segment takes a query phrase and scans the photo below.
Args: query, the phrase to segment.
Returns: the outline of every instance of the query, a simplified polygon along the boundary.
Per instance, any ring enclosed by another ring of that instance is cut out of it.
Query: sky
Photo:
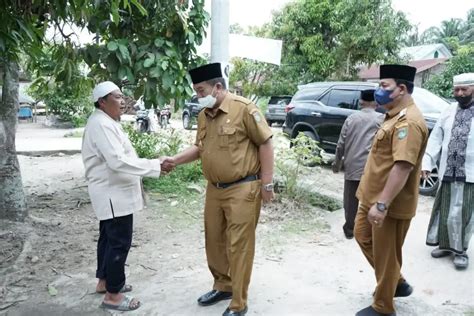
[[[392,0],[392,6],[395,10],[402,11],[407,15],[409,21],[413,24],[418,25],[420,33],[432,26],[439,26],[441,21],[453,18],[460,18],[465,19],[469,9],[474,8],[474,1],[470,0]],[[230,24],[238,23],[244,26],[259,25],[271,21],[271,11],[280,9],[287,3],[294,0],[229,0],[230,12],[229,19]],[[211,0],[206,0],[206,8],[210,13],[211,5]]]

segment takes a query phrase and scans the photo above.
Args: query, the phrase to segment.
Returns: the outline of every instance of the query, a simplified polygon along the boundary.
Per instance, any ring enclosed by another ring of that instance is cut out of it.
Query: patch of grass
[[[65,138],[82,138],[83,136],[84,131],[82,130],[78,130],[70,132],[69,132],[64,135]]]
[[[338,210],[342,208],[342,203],[338,200],[328,196],[320,194],[321,193],[315,192],[306,192],[307,193],[303,196],[309,204],[315,207],[316,207],[327,210],[331,212]]]
[[[177,166],[176,169],[167,175],[164,175],[159,178],[144,178],[144,186],[147,191],[157,192],[164,194],[185,194],[189,192],[188,187],[193,184],[204,186],[205,181],[202,175],[201,164],[199,160],[188,164]]]

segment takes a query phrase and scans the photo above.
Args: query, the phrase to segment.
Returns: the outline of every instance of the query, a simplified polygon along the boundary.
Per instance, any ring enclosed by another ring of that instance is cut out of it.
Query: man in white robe
[[[99,280],[95,292],[105,294],[102,304],[103,308],[125,311],[137,309],[140,305],[139,300],[122,294],[132,290],[131,286],[125,283],[124,267],[132,241],[133,225],[133,213],[142,209],[144,205],[141,182],[141,177],[159,177],[161,171],[168,171],[168,167],[161,164],[159,159],[142,159],[138,157],[127,136],[124,132],[119,122],[122,111],[125,106],[122,93],[119,88],[113,82],[107,81],[97,85],[93,91],[93,99],[96,109],[89,118],[84,133],[82,148],[82,155],[91,203],[96,215],[100,222],[100,234],[97,247],[97,255],[98,263],[96,276]]]
[[[422,164],[422,176],[426,178],[439,162],[439,178],[441,182],[440,187],[437,192],[429,225],[426,242],[430,246],[439,246],[431,252],[432,257],[439,258],[453,255],[454,266],[458,269],[466,269],[468,265],[468,258],[466,251],[473,232],[474,224],[473,210],[474,206],[474,103],[473,99],[474,87],[474,73],[467,73],[453,77],[454,96],[458,104],[451,106],[442,113],[431,133]]]

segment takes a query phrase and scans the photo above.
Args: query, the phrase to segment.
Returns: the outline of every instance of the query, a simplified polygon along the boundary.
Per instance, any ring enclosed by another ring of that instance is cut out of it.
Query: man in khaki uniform
[[[198,116],[198,128],[195,145],[167,160],[178,165],[201,158],[203,174],[208,181],[205,205],[205,229],[206,251],[209,268],[214,278],[213,290],[201,296],[197,302],[202,306],[212,305],[222,300],[232,298],[230,305],[222,315],[245,315],[247,311],[247,293],[252,270],[255,244],[255,231],[260,211],[261,201],[268,202],[273,198],[273,160],[272,131],[255,105],[247,99],[234,95],[227,91],[219,63],[213,63],[191,70],[190,73],[199,101],[205,108]]]
[[[413,290],[400,273],[402,264],[402,248],[411,220],[415,215],[417,205],[419,178],[421,163],[428,137],[428,131],[423,116],[415,104],[411,96],[416,68],[400,65],[381,65],[380,70],[380,85],[375,94],[375,100],[387,110],[384,120],[375,137],[357,193],[360,205],[355,222],[354,235],[365,256],[375,271],[377,284],[372,305],[358,312],[356,316],[381,315],[395,315],[393,297],[409,296]]]

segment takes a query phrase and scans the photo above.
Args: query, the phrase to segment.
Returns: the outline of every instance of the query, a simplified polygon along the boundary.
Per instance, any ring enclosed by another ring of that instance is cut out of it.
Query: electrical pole
[[[217,62],[221,63],[224,76],[228,89],[229,83],[229,0],[212,0],[211,5],[211,62]]]

